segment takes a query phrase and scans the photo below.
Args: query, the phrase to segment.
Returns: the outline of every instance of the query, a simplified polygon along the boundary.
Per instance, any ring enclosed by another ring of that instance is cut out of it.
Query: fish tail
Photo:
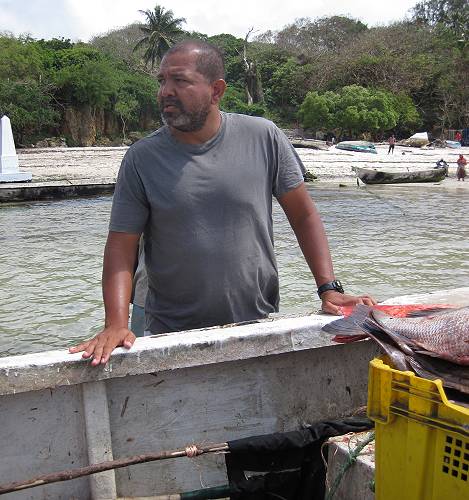
[[[327,324],[322,327],[323,331],[337,335],[339,337],[347,337],[359,335],[362,339],[365,332],[363,329],[363,324],[370,313],[371,307],[363,305],[357,305],[350,316],[338,319]]]

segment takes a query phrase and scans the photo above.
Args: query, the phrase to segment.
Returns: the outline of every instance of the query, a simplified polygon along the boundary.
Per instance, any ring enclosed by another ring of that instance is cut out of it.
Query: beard
[[[181,102],[177,99],[166,98],[168,99],[161,100],[160,104],[163,109],[166,106],[170,105],[176,108],[176,111],[164,112],[166,111],[161,111],[161,116],[164,124],[174,128],[182,132],[195,132],[201,130],[205,124],[210,110],[210,103],[205,104],[201,103],[192,111],[187,110]]]

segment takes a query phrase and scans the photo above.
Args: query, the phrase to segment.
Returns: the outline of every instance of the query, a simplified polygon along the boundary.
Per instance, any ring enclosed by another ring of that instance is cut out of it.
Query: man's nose
[[[174,95],[174,86],[171,82],[166,80],[167,81],[161,82],[160,81],[160,86],[159,95],[163,97]]]

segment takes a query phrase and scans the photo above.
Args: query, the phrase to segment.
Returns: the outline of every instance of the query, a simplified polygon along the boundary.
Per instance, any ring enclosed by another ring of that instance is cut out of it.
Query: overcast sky
[[[394,0],[390,1],[356,0],[238,0],[231,1],[211,0],[162,0],[158,2],[145,0],[0,0],[0,31],[9,31],[16,35],[29,33],[34,38],[66,37],[75,40],[87,41],[90,37],[136,21],[142,21],[143,17],[137,10],[153,9],[156,3],[168,9],[172,9],[176,17],[185,17],[187,22],[183,27],[188,30],[201,32],[209,35],[229,33],[242,38],[252,26],[260,32],[268,30],[277,30],[301,17],[314,18],[333,15],[349,15],[371,26],[403,19],[418,0]]]

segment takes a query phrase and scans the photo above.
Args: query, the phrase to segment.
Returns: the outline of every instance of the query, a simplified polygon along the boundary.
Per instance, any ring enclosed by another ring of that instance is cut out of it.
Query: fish
[[[322,330],[336,335],[333,340],[340,342],[349,342],[369,337],[373,339],[388,356],[394,368],[404,371],[409,370],[424,378],[441,380],[444,386],[469,395],[469,323],[469,307],[455,308],[444,306],[433,306],[429,308],[416,308],[405,312],[407,317],[393,316],[374,306],[356,305],[349,315],[325,325]]]
[[[324,326],[323,330],[329,333],[336,333],[336,341],[345,341],[349,337],[354,340],[371,336],[376,332],[386,334],[399,348],[405,354],[412,356],[414,352],[443,359],[461,365],[469,365],[469,307],[436,310],[432,309],[423,310],[413,313],[413,317],[394,317],[373,307],[357,305],[351,315],[332,322]]]

